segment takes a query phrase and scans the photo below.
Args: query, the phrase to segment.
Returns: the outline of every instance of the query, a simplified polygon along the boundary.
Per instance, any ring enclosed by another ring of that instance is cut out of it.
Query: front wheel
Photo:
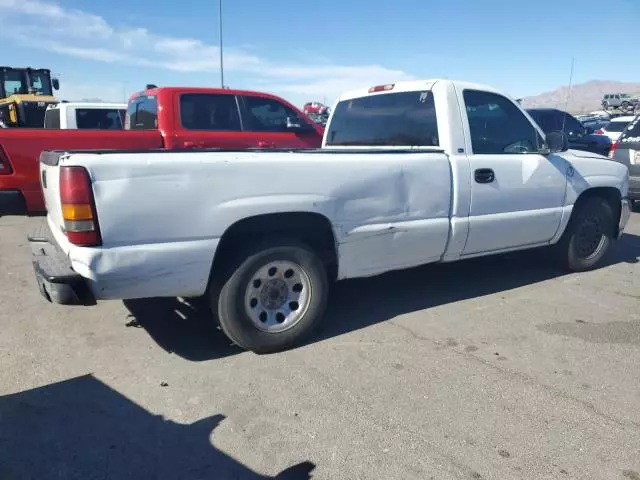
[[[328,281],[325,267],[316,253],[309,247],[296,241],[272,240],[243,250],[231,267],[231,273],[223,284],[218,295],[212,295],[213,309],[218,312],[218,319],[222,330],[233,342],[245,349],[260,353],[269,353],[284,350],[295,346],[312,333],[322,319],[326,308],[328,293]]]
[[[578,204],[575,209],[563,237],[556,246],[557,253],[562,263],[571,271],[577,272],[589,270],[595,267],[605,255],[613,240],[615,224],[613,212],[610,204],[601,198],[591,197]]]

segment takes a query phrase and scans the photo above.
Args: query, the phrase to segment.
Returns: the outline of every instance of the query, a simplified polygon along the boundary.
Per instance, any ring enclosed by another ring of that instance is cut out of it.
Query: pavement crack
[[[536,378],[528,374],[499,365],[493,363],[480,357],[472,352],[460,351],[444,342],[423,336],[408,327],[393,321],[388,322],[407,333],[416,339],[431,343],[439,347],[444,348],[457,355],[476,362],[485,366],[501,374],[511,377],[531,386],[538,387],[546,391],[555,397],[578,404],[595,415],[605,420],[622,428],[633,427],[640,430],[640,423],[630,420],[623,420],[601,411],[594,405],[588,401],[582,400],[564,391],[547,384],[539,382]]]

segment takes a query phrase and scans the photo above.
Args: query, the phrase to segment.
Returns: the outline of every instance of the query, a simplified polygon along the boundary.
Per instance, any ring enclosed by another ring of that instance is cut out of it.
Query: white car
[[[611,119],[606,125],[600,129],[595,131],[594,134],[605,135],[609,137],[612,143],[615,143],[619,138],[621,134],[628,125],[634,120],[635,116],[622,116]]]
[[[323,319],[331,281],[375,275],[428,263],[455,261],[537,247],[551,247],[551,256],[571,272],[595,268],[613,241],[621,235],[630,216],[628,167],[591,152],[568,150],[566,136],[558,131],[546,135],[515,100],[488,86],[448,80],[425,80],[375,86],[343,94],[332,109],[320,150],[228,150],[124,152],[109,151],[43,152],[40,157],[41,181],[48,214],[43,229],[30,236],[37,285],[45,298],[58,303],[149,297],[206,297],[223,332],[237,345],[256,352],[272,352],[298,345]]]
[[[127,104],[95,102],[60,102],[60,103],[49,105],[46,110],[44,121],[44,128],[49,129],[85,129],[122,130],[124,127],[124,122],[127,110]]]

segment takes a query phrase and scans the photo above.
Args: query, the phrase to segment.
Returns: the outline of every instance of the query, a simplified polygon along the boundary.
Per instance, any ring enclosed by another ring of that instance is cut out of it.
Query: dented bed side
[[[439,260],[444,255],[449,238],[452,189],[451,167],[447,155],[440,151],[408,153],[354,153],[349,154],[289,152],[172,152],[143,154],[111,153],[107,155],[84,153],[60,157],[60,165],[75,165],[87,168],[92,181],[103,244],[100,248],[72,247],[60,231],[60,208],[51,208],[49,221],[57,240],[70,257],[74,270],[89,279],[97,298],[200,295],[205,291],[217,245],[224,232],[233,224],[248,217],[283,212],[309,212],[324,215],[332,223],[339,256],[339,279],[372,275],[386,271]]]

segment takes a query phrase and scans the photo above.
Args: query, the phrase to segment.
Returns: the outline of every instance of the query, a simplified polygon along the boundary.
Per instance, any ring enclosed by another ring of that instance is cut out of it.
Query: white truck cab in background
[[[123,129],[127,106],[127,104],[123,103],[79,102],[60,102],[60,103],[49,105],[45,113],[44,128],[51,129],[100,129],[119,130]]]
[[[257,352],[272,352],[299,344],[323,318],[330,281],[368,276],[434,262],[448,262],[536,247],[549,247],[549,255],[570,271],[594,269],[613,241],[621,235],[630,216],[628,168],[597,154],[567,150],[567,140],[561,132],[544,133],[516,101],[491,87],[449,80],[424,80],[376,86],[344,94],[336,101],[324,133],[323,148],[315,150],[99,152],[44,152],[40,157],[42,185],[48,213],[44,228],[30,236],[38,285],[45,298],[58,303],[82,303],[85,296],[96,300],[150,297],[207,297],[221,329],[236,344]]]

